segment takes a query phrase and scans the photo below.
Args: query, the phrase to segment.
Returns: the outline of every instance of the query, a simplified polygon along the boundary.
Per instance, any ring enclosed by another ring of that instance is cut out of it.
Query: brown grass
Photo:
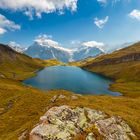
[[[51,103],[50,100],[53,96],[59,94],[63,94],[70,97],[73,93],[66,91],[58,91],[58,90],[46,92],[30,87],[22,85],[19,81],[31,76],[34,75],[36,70],[46,65],[47,66],[61,64],[54,60],[52,60],[50,64],[49,61],[43,62],[39,60],[35,60],[35,65],[29,64],[31,65],[21,65],[16,61],[14,65],[7,63],[0,66],[0,72],[6,76],[6,78],[0,78],[0,140],[16,140],[21,133],[26,129],[30,131],[38,122],[41,115],[43,115],[50,107],[58,105],[58,106],[63,105],[69,105],[73,107],[78,106],[83,106],[87,107],[101,110],[105,112],[110,115],[118,115],[128,122],[128,123],[140,139],[140,83],[137,81],[138,77],[136,77],[136,80],[132,81],[132,78],[129,82],[125,80],[131,72],[134,78],[133,71],[124,73],[126,78],[118,79],[116,84],[111,85],[111,90],[119,91],[125,95],[119,97],[105,96],[83,96],[76,100],[60,100],[54,103]],[[119,68],[112,66],[108,67],[97,67],[96,72],[103,70],[102,74],[104,74],[108,76],[112,74],[115,69],[115,76],[118,69]],[[83,134],[77,136],[76,140],[82,140],[84,136]],[[11,72],[15,72],[17,76],[14,78],[12,77]],[[96,130],[90,129],[91,132]],[[137,73],[137,69],[133,70]]]

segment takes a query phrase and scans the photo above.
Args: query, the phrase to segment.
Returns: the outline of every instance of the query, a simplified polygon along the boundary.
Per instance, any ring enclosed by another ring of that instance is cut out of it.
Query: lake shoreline
[[[120,96],[123,94],[116,92],[114,92],[110,90],[110,86],[114,81],[111,79],[105,76],[101,75],[97,73],[96,73],[81,69],[80,67],[72,66],[56,65],[58,66],[54,66],[46,67],[44,68],[44,72],[47,68],[49,71],[49,76],[45,79],[44,76],[45,74],[42,69],[38,70],[35,75],[35,76],[32,77],[23,81],[24,85],[30,85],[36,88],[44,91],[55,90],[67,90],[76,93],[84,95],[84,94],[89,95],[102,95],[107,94],[106,92],[108,91],[108,94],[112,94],[112,96]],[[38,85],[36,85],[37,83],[34,82],[36,78],[38,78],[40,73],[42,73],[44,73],[40,76],[43,77],[43,81],[47,82],[46,85],[46,86],[50,87],[48,86],[52,87],[52,84],[48,83],[50,82],[45,80],[47,79],[48,79],[52,81],[57,85],[62,81],[66,81],[61,83],[62,85],[53,87],[48,89],[45,86],[45,90],[39,82]],[[74,83],[77,79],[81,79],[81,80],[73,85],[75,88],[75,90],[67,84],[65,83]],[[87,91],[88,85],[91,87],[92,87],[93,92],[83,91],[85,88]],[[55,79],[58,75],[60,75],[62,76],[58,78],[59,79]],[[82,88],[78,87],[83,84],[84,83],[85,83]],[[86,79],[84,79],[80,78],[84,76],[85,77],[86,75]],[[66,85],[66,87],[61,86],[63,85],[63,84]],[[87,79],[88,75],[90,79],[90,80]],[[98,83],[99,87],[98,86],[94,86]],[[103,92],[102,90],[103,90],[103,86],[105,88]],[[98,89],[99,90],[101,90],[100,94],[99,92]],[[77,78],[74,81],[74,79],[75,77]],[[32,83],[33,82],[33,86],[32,84],[30,84],[30,82]],[[56,71],[60,71],[58,72],[56,74]],[[32,79],[34,79],[33,81],[31,82]],[[60,81],[60,82],[56,82],[56,81]],[[98,91],[96,94],[96,90]],[[60,72],[63,71],[64,73]],[[76,75],[75,74],[74,72],[76,72]],[[49,70],[50,68],[52,70]],[[52,77],[50,76],[51,74],[52,76]],[[77,77],[76,76],[79,75],[78,77]],[[96,79],[93,79],[94,77]],[[82,82],[81,82],[82,80],[84,81]],[[38,86],[39,84],[40,86],[40,87]],[[58,70],[61,69],[63,70]],[[55,80],[53,81],[54,78]],[[108,82],[108,87],[107,85]],[[72,88],[73,90],[70,89]],[[55,77],[54,75],[55,73]],[[73,76],[73,80],[72,78]],[[92,76],[93,78],[91,78]],[[93,81],[93,85],[92,83]],[[77,85],[77,89],[76,87]],[[81,89],[81,93],[80,91]],[[52,71],[54,72],[51,72]],[[68,76],[69,75],[71,76]],[[64,77],[66,78],[63,78]],[[80,85],[79,83],[80,82]]]

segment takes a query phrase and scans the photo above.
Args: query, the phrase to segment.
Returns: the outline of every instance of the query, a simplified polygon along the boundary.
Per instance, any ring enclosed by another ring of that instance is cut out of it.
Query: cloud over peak
[[[136,19],[140,21],[140,10],[134,9],[134,10],[130,12],[129,16],[134,19]]]
[[[16,24],[12,21],[11,21],[4,16],[5,15],[0,14],[0,35],[5,33],[6,32],[10,30],[10,31],[19,30],[20,30],[21,26],[20,28],[20,25]]]
[[[63,13],[61,12],[65,9],[70,9],[72,11],[76,11],[77,7],[77,1],[79,0],[9,0],[11,1],[7,0],[0,0],[0,8],[3,9],[8,9],[16,11],[23,11],[25,15],[30,16],[28,17],[33,18],[34,15],[38,17],[41,17],[41,14],[44,13],[50,13],[58,11],[58,12]]]
[[[101,19],[95,18],[94,21],[95,25],[99,28],[102,29],[107,22],[108,22],[109,16],[107,16],[103,19]]]
[[[59,43],[53,40],[52,41],[52,36],[49,36],[45,34],[37,36],[35,40],[34,41],[39,44],[42,45],[52,44],[50,45],[52,46],[59,46]]]
[[[87,41],[89,42],[84,42],[80,45],[87,47],[95,47],[101,49],[103,51],[104,51],[103,48],[105,45],[104,43],[95,41]]]

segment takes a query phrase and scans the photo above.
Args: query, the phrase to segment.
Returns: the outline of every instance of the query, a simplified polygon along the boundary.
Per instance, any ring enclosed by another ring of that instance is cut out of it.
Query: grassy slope
[[[66,91],[53,91],[45,92],[35,89],[31,87],[27,87],[20,84],[19,82],[11,80],[3,79],[4,80],[0,80],[0,100],[1,100],[0,104],[0,108],[4,108],[4,111],[1,112],[0,119],[0,140],[16,140],[19,135],[26,129],[31,130],[34,126],[34,125],[38,123],[40,116],[44,114],[47,109],[53,106],[58,105],[82,106],[84,106],[104,111],[110,115],[119,115],[123,117],[133,129],[138,136],[139,134],[140,123],[139,116],[138,118],[140,112],[139,108],[140,104],[139,100],[136,98],[113,97],[109,96],[85,96],[81,97],[77,100],[68,100],[64,99],[60,100],[55,103],[50,103],[50,99],[55,95],[59,94],[63,94],[69,96],[73,93]]]
[[[103,55],[93,60],[88,60],[88,62],[86,63],[81,62],[81,67],[83,67],[83,68],[93,72],[99,73],[108,77],[115,79],[116,82],[109,87],[112,89],[112,90],[121,92],[124,96],[116,98],[116,102],[109,98],[111,106],[110,108],[114,108],[117,114],[118,113],[120,112],[120,110],[124,110],[123,114],[121,115],[129,121],[131,120],[130,124],[133,125],[139,136],[140,138],[140,123],[139,119],[140,111],[140,67],[140,61],[125,62],[116,64],[102,65],[94,65],[94,64],[102,61],[107,59],[120,58],[123,56],[134,53],[140,53],[140,43],[137,43],[129,47],[115,52],[111,54]],[[103,101],[103,103],[104,105],[106,101]]]
[[[0,44],[0,74],[4,75],[7,78],[11,78],[17,80],[21,80],[25,79],[25,78],[33,75],[35,71],[36,71],[43,68],[45,66],[49,66],[50,64],[54,65],[59,63],[59,64],[61,63],[56,60],[53,60],[45,61],[38,59],[34,59],[23,54],[18,53],[14,51],[10,48],[7,46],[3,46],[5,45]]]
[[[110,54],[104,55],[101,56],[93,60],[92,60],[85,64],[82,63],[81,67],[82,67],[90,71],[99,73],[111,78],[115,79],[116,83],[111,86],[112,89],[116,89],[120,91],[125,95],[130,96],[140,96],[140,61],[131,61],[114,64],[97,65],[93,65],[96,63],[101,62],[104,60],[108,60],[116,58],[118,59],[122,57],[123,56],[134,53],[139,53],[140,55],[140,43],[137,43],[127,48],[121,49],[123,50],[116,51]],[[115,84],[117,86],[119,86],[119,88],[115,88]],[[133,95],[132,93],[133,90]]]
[[[19,81],[23,80],[29,77],[34,75],[37,70],[41,69],[46,66],[50,66],[60,64],[62,64],[56,60],[48,60],[44,61],[39,59],[33,59],[25,55],[16,52],[12,50],[7,46],[0,44],[0,135],[0,140],[5,140],[9,139],[10,140],[14,139],[13,140],[17,139],[18,136],[24,129],[29,128],[35,124],[34,121],[37,120],[36,122],[37,122],[40,115],[41,115],[40,112],[43,112],[43,104],[45,108],[48,104],[48,101],[49,95],[44,94],[42,91],[28,87],[23,86]]]
[[[19,68],[19,66],[21,62],[15,62],[14,67],[10,70],[18,75],[18,79],[16,75],[16,77],[10,76],[9,72],[9,64],[8,66],[6,62],[5,64],[5,68],[1,67],[0,66],[0,71],[3,75],[3,72],[7,78],[0,78],[0,135],[0,140],[16,140],[19,135],[26,129],[30,131],[31,127],[32,129],[37,122],[38,124],[39,117],[44,114],[47,109],[53,106],[58,105],[84,106],[96,109],[99,109],[106,112],[111,115],[119,115],[123,117],[130,125],[139,137],[140,124],[139,126],[140,122],[138,115],[140,114],[139,108],[140,104],[139,99],[135,98],[126,97],[128,98],[121,97],[101,96],[85,96],[81,97],[77,100],[71,100],[71,101],[64,99],[65,100],[60,100],[55,103],[50,103],[50,100],[54,95],[59,94],[64,94],[68,96],[69,96],[73,93],[71,93],[67,91],[53,91],[45,92],[35,89],[31,87],[23,86],[19,81],[32,75],[36,70],[40,68],[40,63],[42,68],[42,64],[43,62],[43,66],[47,64],[47,66],[58,64],[60,64],[56,61],[52,60],[50,62],[50,60],[46,62],[38,60],[39,62],[35,62],[35,64],[38,65],[35,69],[30,58],[30,66],[28,65]],[[83,137],[79,139],[82,140]],[[26,73],[26,76],[23,75]],[[29,62],[28,60],[27,63]]]

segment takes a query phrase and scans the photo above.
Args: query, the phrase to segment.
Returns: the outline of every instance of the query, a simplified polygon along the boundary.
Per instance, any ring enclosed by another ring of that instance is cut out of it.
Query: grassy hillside
[[[109,77],[115,80],[115,84],[114,82],[110,87],[111,90],[120,92],[124,95],[121,98],[121,102],[118,101],[120,100],[117,96],[116,101],[118,102],[112,102],[113,100],[109,98],[106,100],[109,100],[111,104],[112,108],[114,108],[117,114],[122,107],[125,113],[121,116],[128,117],[132,112],[131,118],[134,120],[130,123],[136,123],[139,136],[140,138],[140,123],[138,119],[139,118],[140,110],[140,105],[139,107],[140,99],[140,42],[139,42],[135,44],[126,48],[113,52],[113,53],[100,56],[95,59],[88,59],[80,62],[72,63],[72,65],[76,65],[81,67],[89,71],[101,74],[102,75]],[[106,101],[102,101],[103,106],[104,106]],[[133,109],[133,114],[131,109],[129,107],[131,106]],[[132,103],[128,101],[133,100]],[[125,102],[129,102],[126,105]],[[124,105],[123,107],[120,105]],[[126,109],[123,108],[126,107]]]
[[[1,77],[10,78],[17,80],[21,80],[26,78],[33,75],[31,74],[34,74],[34,72],[44,67],[45,66],[49,66],[50,64],[52,65],[59,64],[61,63],[56,60],[51,60],[45,61],[38,59],[34,59],[26,55],[18,53],[13,50],[9,47],[5,45],[1,44],[0,45],[0,73]]]
[[[114,52],[110,54],[104,55],[101,56],[93,60],[92,60],[85,64],[81,65],[81,67],[90,71],[99,73],[108,77],[115,79],[116,83],[111,86],[111,89],[119,91],[123,93],[125,94],[123,95],[136,96],[140,96],[140,55],[140,43],[137,43],[131,46]]]
[[[26,76],[31,74],[32,76],[32,74],[35,70],[43,68],[43,67],[45,64],[44,62],[38,59],[33,59],[23,54],[18,53],[11,49],[10,47],[0,44],[0,71],[1,77],[3,74],[3,77],[8,78],[16,79],[21,80],[23,77],[23,79],[27,77]]]
[[[136,98],[113,97],[111,96],[82,96],[77,100],[69,100],[69,96],[74,93],[71,93],[67,91],[58,91],[60,90],[45,92],[29,87],[24,86],[20,83],[16,81],[4,79],[0,79],[0,135],[0,140],[16,140],[20,134],[26,130],[30,131],[38,122],[40,117],[41,116],[50,108],[57,105],[69,105],[74,107],[75,106],[82,106],[89,107],[94,109],[98,109],[104,111],[110,115],[118,115],[124,118],[132,128],[137,135],[140,136],[139,134],[140,126],[140,122],[139,115],[140,111],[139,109],[140,103],[138,99]],[[58,95],[59,94],[66,95],[68,99],[65,99],[59,100],[54,103],[50,102],[50,100],[54,95]],[[85,140],[83,136],[83,140]]]
[[[36,117],[41,115],[38,112],[43,112],[42,111],[42,105],[43,103],[46,108],[46,104],[47,100],[49,98],[48,94],[47,96],[41,91],[28,87],[23,86],[20,82],[22,80],[34,75],[36,71],[45,67],[48,66],[56,65],[61,64],[59,61],[55,60],[48,60],[44,61],[39,59],[33,59],[23,54],[18,53],[16,52],[6,45],[0,44],[0,135],[0,140],[5,140],[9,139],[10,140],[14,139],[13,140],[17,139],[18,136],[24,129],[29,128],[35,124],[36,123],[33,123],[36,118],[37,121],[38,117]],[[42,100],[45,101],[41,104]],[[33,113],[37,111],[38,111],[37,113]]]
[[[99,72],[105,75],[115,79],[117,80],[126,81],[140,81],[140,43],[137,43],[127,48],[122,49],[118,51],[116,51],[110,54],[104,55],[101,56],[93,60],[88,62],[82,66],[84,68],[95,72]]]
[[[136,134],[140,137],[140,121],[139,117],[140,111],[139,106],[140,108],[140,102],[139,98],[134,98],[119,96],[121,97],[103,96],[82,96],[77,100],[69,100],[69,98],[73,93],[66,91],[58,90],[46,92],[30,87],[22,85],[22,83],[18,80],[22,80],[33,75],[35,71],[45,66],[48,66],[62,64],[55,60],[42,61],[35,59],[31,59],[31,58],[14,52],[14,53],[18,59],[11,60],[11,55],[5,53],[3,57],[0,55],[1,64],[0,69],[1,74],[0,79],[0,140],[17,140],[21,133],[27,130],[29,131],[38,123],[39,119],[50,107],[58,105],[82,106],[98,109],[104,111],[110,115],[119,115],[125,119],[132,128]],[[50,102],[50,100],[53,96],[59,94],[66,95],[68,99],[59,100],[54,103]],[[124,87],[123,85],[123,90],[126,90],[126,87],[128,88],[127,90],[130,91],[129,86]],[[85,139],[83,135],[79,140]],[[15,76],[9,73],[13,72]],[[137,87],[136,84],[132,86]],[[122,85],[117,85],[120,86]]]

